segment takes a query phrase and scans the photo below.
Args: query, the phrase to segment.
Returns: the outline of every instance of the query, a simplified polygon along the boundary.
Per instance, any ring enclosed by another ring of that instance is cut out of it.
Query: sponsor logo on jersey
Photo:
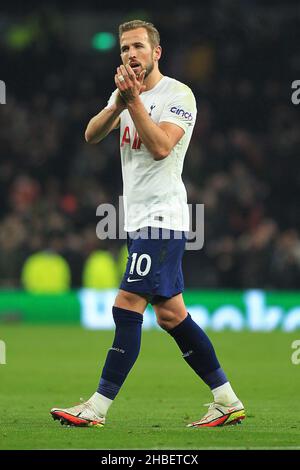
[[[186,111],[182,108],[179,108],[175,106],[173,106],[170,110],[170,112],[175,114],[186,119],[188,121],[194,120],[193,119],[193,117],[191,113]]]
[[[138,135],[137,131],[135,129],[131,132],[134,132],[134,135],[130,135],[130,130],[129,126],[126,126],[122,137],[120,146],[121,148],[124,147],[125,144],[129,144],[133,150],[139,150],[141,146],[142,142]],[[132,141],[133,139],[133,143]]]

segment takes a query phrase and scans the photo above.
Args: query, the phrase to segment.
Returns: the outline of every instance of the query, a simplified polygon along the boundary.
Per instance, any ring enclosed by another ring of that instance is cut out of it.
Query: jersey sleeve
[[[113,93],[111,95],[109,99],[105,108],[105,109],[111,106],[115,103],[116,97],[117,97],[118,89],[115,89]]]
[[[118,91],[118,89],[116,89],[111,95],[107,103],[107,104],[104,109],[106,109],[113,105],[115,102]],[[120,119],[119,117],[118,123],[114,128],[114,129],[118,129],[120,126]]]
[[[159,122],[170,122],[175,124],[182,128],[186,132],[189,128],[193,128],[195,123],[197,111],[195,98],[192,92],[188,87],[184,87],[184,89],[174,90],[174,94],[167,101],[163,109],[162,113],[160,117]]]

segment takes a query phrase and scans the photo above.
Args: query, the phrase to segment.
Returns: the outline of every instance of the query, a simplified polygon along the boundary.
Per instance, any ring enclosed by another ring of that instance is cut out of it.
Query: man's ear
[[[154,60],[158,61],[160,58],[162,54],[162,50],[161,46],[156,46],[154,49]]]

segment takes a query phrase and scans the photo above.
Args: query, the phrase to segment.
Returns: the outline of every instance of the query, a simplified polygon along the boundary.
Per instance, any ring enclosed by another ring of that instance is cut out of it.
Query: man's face
[[[150,74],[154,67],[155,62],[153,58],[160,56],[158,49],[160,50],[159,46],[153,49],[149,41],[147,30],[144,28],[138,28],[133,30],[127,31],[122,34],[120,43],[121,51],[121,58],[124,65],[129,64],[132,68],[137,76],[146,68],[146,77]]]

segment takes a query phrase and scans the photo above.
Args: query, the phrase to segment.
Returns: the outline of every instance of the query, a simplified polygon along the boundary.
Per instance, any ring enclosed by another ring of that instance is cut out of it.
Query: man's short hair
[[[152,47],[153,48],[159,45],[160,43],[160,36],[158,31],[152,23],[141,20],[131,20],[133,21],[126,22],[120,25],[119,28],[119,38],[121,41],[121,37],[124,32],[132,30],[139,28],[143,28],[147,30],[149,40]]]

